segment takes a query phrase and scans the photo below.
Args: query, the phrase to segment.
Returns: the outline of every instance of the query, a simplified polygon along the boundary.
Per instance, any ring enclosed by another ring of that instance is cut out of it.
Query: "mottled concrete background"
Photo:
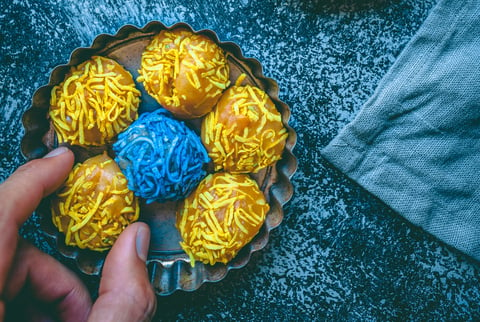
[[[268,247],[254,255],[247,267],[229,273],[222,282],[206,284],[193,293],[177,292],[170,296],[159,298],[158,320],[258,320],[262,321],[357,320],[480,320],[480,284],[479,264],[448,247],[409,223],[322,160],[319,152],[345,124],[352,120],[405,45],[419,27],[435,4],[434,0],[363,1],[241,0],[212,1],[186,0],[131,1],[99,0],[68,1],[64,0],[2,0],[0,4],[0,163],[0,182],[23,162],[19,145],[23,132],[20,120],[36,88],[47,83],[51,68],[67,62],[70,54],[76,47],[89,46],[97,34],[114,32],[124,24],[142,26],[151,20],[160,20],[168,26],[182,20],[197,29],[212,28],[223,41],[234,41],[243,49],[245,56],[257,58],[263,65],[265,74],[279,82],[281,99],[291,106],[292,114],[291,123],[298,133],[298,143],[294,151],[299,161],[299,169],[293,180],[297,193],[286,207],[284,222],[272,233]],[[38,230],[38,219],[34,215],[24,227],[23,234],[41,248],[60,259],[75,270],[75,266],[60,257]],[[98,280],[81,275],[95,296]]]

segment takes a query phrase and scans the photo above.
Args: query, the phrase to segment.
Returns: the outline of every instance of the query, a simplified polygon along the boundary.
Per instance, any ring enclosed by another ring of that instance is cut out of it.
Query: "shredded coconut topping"
[[[188,30],[163,31],[153,38],[143,53],[141,66],[137,80],[143,83],[148,93],[167,109],[175,113],[179,113],[183,116],[199,117],[207,113],[213,106],[221,94],[229,85],[229,67],[223,50],[210,39],[202,35],[194,34]],[[204,106],[208,102],[208,108]]]
[[[177,227],[183,240],[180,244],[191,260],[191,265],[194,266],[195,260],[212,265],[218,262],[226,263],[236,256],[239,250],[247,244],[258,232],[264,221],[269,210],[269,206],[255,181],[245,174],[214,173],[207,176],[193,193],[187,197],[177,211]]]
[[[81,164],[77,164],[70,173],[65,183],[52,199],[52,219],[54,224],[61,232],[65,233],[65,241],[66,245],[76,246],[83,249],[87,248],[98,251],[103,251],[109,249],[127,225],[138,219],[140,210],[137,199],[127,187],[127,181],[114,161],[105,154],[91,158]]]
[[[265,92],[258,88],[250,85],[240,86],[238,80],[236,85],[227,89],[213,111],[206,115],[203,121],[201,135],[215,166],[215,171],[225,170],[234,173],[255,173],[280,159],[288,133],[282,122],[280,113],[276,109],[274,104]]]
[[[131,75],[121,66],[110,58],[95,56],[89,60],[72,69],[66,80],[52,89],[51,94],[49,114],[58,137],[59,142],[85,146],[100,146],[106,144],[116,135],[122,131],[137,118],[137,112],[140,101],[140,91],[136,89]]]

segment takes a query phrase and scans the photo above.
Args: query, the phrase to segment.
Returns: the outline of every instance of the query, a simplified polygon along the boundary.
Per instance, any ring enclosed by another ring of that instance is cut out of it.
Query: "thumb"
[[[149,227],[144,223],[138,222],[130,225],[122,233],[110,251],[105,261],[102,273],[99,290],[99,296],[93,307],[89,317],[89,321],[150,321],[154,314],[156,309],[156,297],[148,277],[145,261],[147,257],[150,238],[150,232]]]

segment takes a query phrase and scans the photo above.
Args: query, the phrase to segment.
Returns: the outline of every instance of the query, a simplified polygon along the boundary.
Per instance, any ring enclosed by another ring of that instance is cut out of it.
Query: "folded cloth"
[[[372,97],[364,104],[355,119],[344,128],[322,151],[324,158],[409,220],[444,241],[480,261],[480,0],[440,0],[381,81]]]

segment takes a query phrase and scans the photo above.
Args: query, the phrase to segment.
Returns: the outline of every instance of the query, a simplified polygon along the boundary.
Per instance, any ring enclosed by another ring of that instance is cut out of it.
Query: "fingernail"
[[[145,262],[147,259],[149,246],[150,238],[150,233],[148,229],[142,226],[137,230],[136,239],[136,246],[137,254],[140,259]]]
[[[51,151],[42,158],[49,158],[57,156],[64,153],[68,151],[68,148],[61,146],[63,147],[59,147]]]

